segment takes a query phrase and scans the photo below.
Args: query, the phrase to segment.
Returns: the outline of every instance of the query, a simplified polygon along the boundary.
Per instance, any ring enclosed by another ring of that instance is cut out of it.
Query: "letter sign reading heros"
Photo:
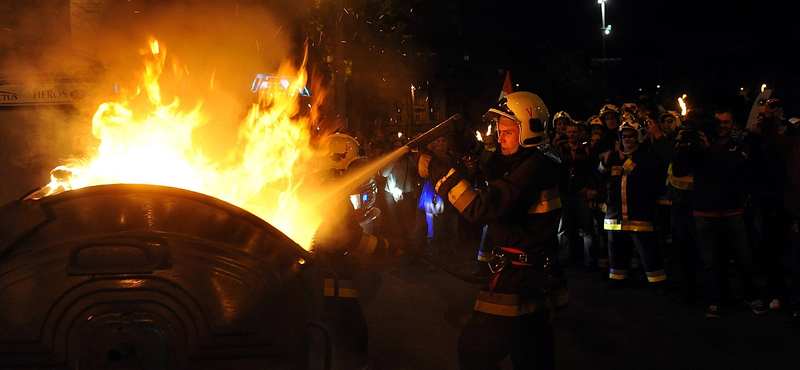
[[[13,106],[49,104],[69,104],[77,102],[85,98],[86,84],[72,83],[59,84],[59,87],[28,85],[21,84],[15,85],[0,85],[0,106]]]
[[[33,91],[33,100],[59,100],[64,99],[68,97],[68,95],[65,90],[54,90],[43,90]]]

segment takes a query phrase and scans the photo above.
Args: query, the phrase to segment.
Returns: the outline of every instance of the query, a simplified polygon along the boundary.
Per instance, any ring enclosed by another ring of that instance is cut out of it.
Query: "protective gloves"
[[[421,152],[418,161],[418,170],[421,177],[430,179],[432,183],[436,183],[450,171],[452,167],[440,159],[434,154],[430,152]]]

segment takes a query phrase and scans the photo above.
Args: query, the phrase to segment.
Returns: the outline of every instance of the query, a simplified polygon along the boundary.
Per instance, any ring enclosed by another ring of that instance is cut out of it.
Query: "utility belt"
[[[494,275],[489,286],[489,292],[491,295],[499,278],[499,274],[509,263],[516,266],[521,266],[535,268],[534,272],[535,280],[528,283],[527,286],[534,289],[540,293],[549,293],[558,288],[565,286],[567,282],[566,278],[562,276],[554,276],[552,269],[553,264],[545,251],[534,254],[529,254],[517,249],[497,246],[492,251],[492,255],[488,263],[490,270]]]
[[[550,271],[551,265],[549,258],[543,254],[531,255],[517,249],[497,246],[493,250],[488,263],[491,272],[496,274],[503,270],[508,263],[519,266],[527,266],[532,267],[538,264],[548,272]]]

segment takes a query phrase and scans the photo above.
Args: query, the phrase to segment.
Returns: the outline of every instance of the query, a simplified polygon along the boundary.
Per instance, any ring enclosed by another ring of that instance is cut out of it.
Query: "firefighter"
[[[619,126],[621,117],[619,108],[612,104],[605,104],[600,110],[598,115],[603,125],[602,127],[604,132],[600,143],[598,147],[599,151],[603,153],[609,150],[619,150],[619,137],[617,133]]]
[[[669,205],[669,227],[673,241],[673,251],[680,267],[684,283],[684,291],[678,300],[682,303],[693,301],[696,297],[698,290],[697,280],[700,263],[700,257],[697,245],[697,236],[692,213],[693,195],[693,173],[679,178],[672,173],[672,165],[677,138],[678,130],[685,128],[679,114],[675,111],[669,110],[659,116],[659,124],[648,126],[648,130],[654,154],[659,156],[669,164],[666,170],[666,199]]]
[[[637,103],[629,102],[627,103],[623,103],[621,107],[621,112],[622,114],[627,113],[631,114],[638,118],[638,117],[642,117],[640,115],[640,111]]]
[[[568,302],[567,282],[556,263],[557,233],[561,210],[556,171],[558,156],[550,146],[546,128],[549,116],[546,106],[538,96],[529,92],[514,92],[502,99],[498,108],[490,109],[484,117],[497,123],[499,151],[494,154],[485,167],[488,184],[485,189],[476,190],[463,174],[429,154],[420,155],[419,162],[420,174],[434,182],[437,193],[448,198],[461,215],[470,221],[488,224],[487,233],[496,244],[489,261],[494,276],[482,287],[475,305],[473,314],[460,335],[458,353],[461,369],[495,369],[508,354],[515,368],[555,369],[554,334],[551,320],[555,315],[554,310],[564,308]]]
[[[566,129],[567,124],[573,121],[570,115],[565,111],[558,111],[553,117],[552,122],[556,137],[554,138],[553,143],[556,147],[567,140]]]
[[[608,199],[604,228],[608,231],[609,253],[610,260],[609,289],[622,287],[628,276],[632,249],[631,242],[639,253],[648,281],[656,284],[658,294],[663,295],[667,292],[664,284],[666,277],[663,262],[654,231],[655,206],[660,184],[658,180],[657,166],[649,151],[640,145],[644,138],[644,130],[633,115],[625,113],[618,130],[621,145],[619,150],[608,151],[600,162],[598,168],[600,175],[606,182]]]
[[[593,135],[598,135],[602,137],[606,135],[606,130],[603,122],[599,115],[593,115],[587,119],[589,127],[589,140]]]
[[[605,104],[601,109],[598,115],[599,115],[606,128],[612,133],[617,131],[618,127],[620,123],[621,114],[619,109],[615,105],[611,104]]]
[[[385,253],[388,246],[386,239],[364,232],[357,219],[353,205],[346,196],[331,203],[326,210],[326,217],[314,235],[313,245],[318,257],[326,271],[323,305],[323,321],[330,331],[334,346],[334,357],[338,367],[344,369],[361,369],[369,366],[368,349],[368,327],[362,312],[354,279],[359,269],[358,258],[351,254],[374,255]],[[317,173],[323,188],[332,187],[345,176],[350,165],[359,158],[360,146],[354,138],[343,134],[332,134],[322,140],[319,147],[318,163],[320,167]]]
[[[659,116],[659,125],[652,125],[648,127],[654,153],[662,157],[668,164],[666,171],[666,199],[669,205],[669,228],[672,239],[672,248],[681,271],[684,288],[683,292],[678,299],[678,303],[687,303],[695,300],[698,296],[698,276],[702,262],[699,254],[697,234],[692,211],[693,203],[693,172],[679,178],[673,174],[672,164],[674,160],[675,148],[677,144],[677,135],[679,130],[689,129],[689,126],[685,126],[678,112],[670,110]]]

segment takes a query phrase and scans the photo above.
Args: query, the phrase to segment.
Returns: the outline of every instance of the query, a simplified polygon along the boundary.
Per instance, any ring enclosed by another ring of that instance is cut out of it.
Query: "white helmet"
[[[589,122],[589,126],[598,126],[605,127],[599,115],[592,115],[587,121]]]
[[[350,163],[358,157],[360,147],[357,141],[351,136],[344,134],[331,134],[326,137],[320,142],[318,154],[321,159],[321,167],[328,170],[333,170],[342,171],[346,170]]]
[[[558,119],[565,118],[569,120],[570,121],[572,120],[570,115],[565,111],[558,111],[553,117],[553,123],[555,123]]]
[[[635,130],[637,134],[637,142],[641,143],[644,139],[646,133],[644,127],[640,125],[636,117],[632,114],[628,113],[624,113],[621,118],[621,122],[617,131],[620,136],[623,130]]]
[[[630,103],[623,103],[621,109],[622,112],[626,112],[631,113],[635,115],[637,115],[639,112],[638,104],[636,103],[628,102]]]
[[[495,120],[500,116],[513,120],[519,125],[520,129],[519,144],[523,147],[532,147],[549,143],[549,138],[546,131],[549,115],[547,108],[541,98],[535,94],[528,92],[521,91],[509,94],[499,102],[499,107],[490,109],[484,116],[484,119]]]
[[[620,112],[620,111],[617,106],[616,106],[612,104],[605,104],[601,109],[598,115],[602,118],[604,114],[612,112],[618,114],[619,116]]]

